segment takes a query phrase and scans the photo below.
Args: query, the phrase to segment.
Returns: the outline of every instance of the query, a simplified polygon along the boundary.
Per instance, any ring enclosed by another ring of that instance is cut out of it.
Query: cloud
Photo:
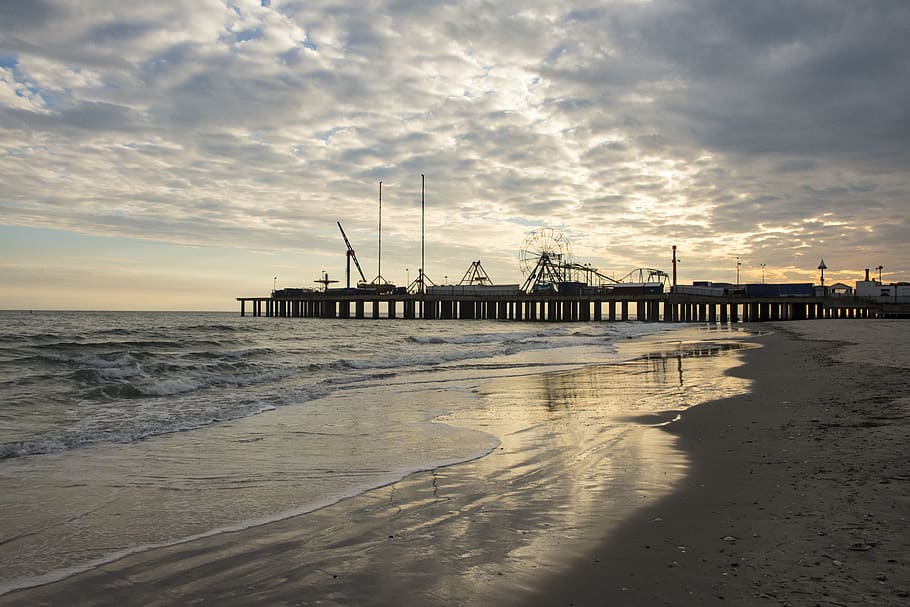
[[[685,267],[703,276],[728,265],[731,254],[770,266],[795,267],[794,258],[822,255],[847,272],[887,258],[889,266],[910,266],[906,237],[908,185],[905,168],[910,162],[910,9],[904,1],[731,3],[720,0],[613,2],[594,8],[577,2],[418,2],[180,1],[166,2],[0,2],[0,172],[5,178],[0,202],[7,225],[49,227],[96,235],[121,235],[173,243],[306,253],[300,262],[314,275],[337,248],[336,219],[367,252],[376,241],[376,184],[382,179],[386,188],[383,231],[390,266],[411,267],[419,239],[420,173],[427,176],[428,237],[442,271],[453,276],[475,259],[490,258],[490,272],[518,281],[516,251],[525,234],[536,226],[552,226],[569,234],[579,259],[620,272],[635,266],[665,266],[671,243],[692,252]]]
[[[14,30],[19,29],[33,29],[41,26],[53,18],[59,18],[63,12],[58,5],[46,0],[32,0],[28,2],[22,2],[15,0],[0,0],[0,14],[3,18],[5,25],[4,29]]]

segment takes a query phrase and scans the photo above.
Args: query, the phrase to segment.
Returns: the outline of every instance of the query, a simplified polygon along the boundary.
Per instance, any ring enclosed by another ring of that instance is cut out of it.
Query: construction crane
[[[356,256],[355,252],[348,239],[341,225],[340,220],[337,223],[347,248],[346,286],[349,290],[351,286],[350,280],[351,276],[351,260],[353,259],[354,262],[362,280],[362,283],[366,283],[366,279]]]

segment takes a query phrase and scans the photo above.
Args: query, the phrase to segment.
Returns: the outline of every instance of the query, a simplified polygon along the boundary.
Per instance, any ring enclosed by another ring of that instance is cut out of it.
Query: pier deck
[[[284,297],[238,297],[241,315],[287,318],[310,318],[369,319],[390,318],[419,319],[486,319],[528,321],[603,321],[694,322],[725,323],[841,318],[910,317],[910,307],[906,304],[885,304],[852,297],[782,297],[750,298],[739,296],[720,297],[670,293],[654,294],[605,294],[601,295],[517,294],[466,295],[460,294],[388,294],[339,292],[327,291]]]

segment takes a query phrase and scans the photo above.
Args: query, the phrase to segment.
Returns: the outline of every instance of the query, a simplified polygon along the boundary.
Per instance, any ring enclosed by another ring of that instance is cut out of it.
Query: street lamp
[[[879,282],[881,285],[882,281],[882,273],[883,267],[884,266],[880,265],[876,268],[878,270],[879,274]]]
[[[762,284],[766,283],[765,282],[765,269],[766,265],[765,263],[761,263],[762,275]]]
[[[409,273],[409,268],[406,268],[406,274],[407,280],[406,278],[406,283],[409,288],[410,284]]]
[[[736,286],[738,287],[740,283],[740,272],[741,264],[740,257],[736,256],[737,263],[736,264]]]
[[[277,275],[276,275],[273,280],[273,292],[276,290],[277,286]]]

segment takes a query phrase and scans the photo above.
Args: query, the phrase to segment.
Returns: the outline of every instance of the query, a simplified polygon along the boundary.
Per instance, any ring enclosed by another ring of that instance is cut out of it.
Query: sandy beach
[[[766,326],[777,333],[756,338],[764,347],[745,352],[746,365],[732,372],[755,381],[750,394],[693,408],[667,430],[680,438],[678,446],[690,456],[691,471],[671,496],[638,514],[568,573],[550,581],[528,604],[539,605],[907,605],[910,601],[910,467],[905,450],[910,436],[910,323],[898,320],[842,321],[781,322]]]
[[[910,601],[910,533],[910,471],[904,450],[908,441],[910,358],[907,321],[841,320],[776,323],[755,328],[774,331],[748,338],[762,347],[648,358],[626,368],[619,386],[609,383],[617,374],[597,369],[496,381],[478,389],[507,412],[496,419],[503,443],[494,453],[472,462],[426,472],[300,517],[135,554],[61,581],[0,596],[0,605],[181,605],[189,603],[299,605],[903,605]],[[646,395],[627,412],[635,422],[612,434],[595,397],[611,386],[616,399],[627,393]],[[698,387],[711,384],[715,397],[700,403]],[[647,378],[650,395],[634,378]]]

